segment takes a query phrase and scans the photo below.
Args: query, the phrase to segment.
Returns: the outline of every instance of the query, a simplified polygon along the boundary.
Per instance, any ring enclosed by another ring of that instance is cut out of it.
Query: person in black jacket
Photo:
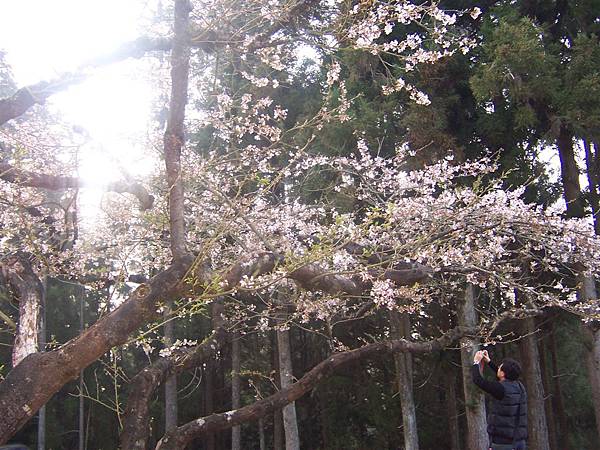
[[[521,372],[521,365],[516,361],[506,357],[498,367],[490,359],[487,351],[478,351],[475,355],[472,370],[472,380],[480,388],[491,395],[491,401],[489,405],[488,422],[487,429],[491,450],[503,450],[507,449],[525,450],[527,437],[527,394],[523,385],[518,379]],[[482,378],[482,368],[486,365],[497,374],[498,381],[490,381]]]

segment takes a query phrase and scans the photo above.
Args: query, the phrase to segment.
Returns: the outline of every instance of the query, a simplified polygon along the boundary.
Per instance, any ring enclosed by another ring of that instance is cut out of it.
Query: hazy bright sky
[[[148,10],[149,0],[0,0],[0,48],[4,49],[19,87],[49,79],[75,68],[82,62],[110,51],[122,43],[134,39],[144,33],[140,18]],[[94,71],[88,80],[50,98],[47,106],[59,111],[69,123],[85,128],[93,141],[82,150],[81,176],[96,182],[107,182],[121,177],[116,168],[119,163],[134,175],[147,173],[152,164],[142,154],[152,98],[150,85],[143,74],[144,62],[131,60]]]

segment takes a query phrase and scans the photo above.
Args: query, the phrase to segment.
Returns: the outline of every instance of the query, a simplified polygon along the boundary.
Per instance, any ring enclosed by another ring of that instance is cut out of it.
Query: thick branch
[[[172,254],[175,259],[182,257],[186,254],[185,236],[183,183],[181,177],[181,151],[185,139],[184,130],[185,107],[187,102],[190,51],[188,43],[189,39],[189,14],[192,8],[188,0],[175,0],[174,34],[173,47],[171,54],[171,94],[168,121],[164,136],[164,154],[166,167],[167,181],[169,188],[169,216],[171,247]]]
[[[294,280],[303,288],[309,290],[319,290],[333,295],[340,294],[359,296],[368,291],[372,286],[372,281],[363,279],[359,276],[350,277],[329,272],[316,263],[309,263],[293,270],[288,274],[289,278]],[[223,276],[230,290],[238,286],[243,277],[254,277],[270,273],[278,266],[285,264],[285,259],[282,255],[273,253],[263,253],[252,261],[238,262]],[[402,265],[392,269],[371,269],[368,274],[375,279],[388,279],[393,281],[398,285],[409,285],[427,280],[431,275],[431,271],[428,267],[418,264],[402,263]]]
[[[65,384],[78,376],[79,372],[97,359],[112,347],[125,343],[129,335],[144,324],[158,318],[156,311],[158,302],[167,302],[181,296],[191,286],[184,286],[182,281],[192,266],[191,258],[184,257],[175,261],[171,267],[152,278],[148,284],[141,285],[120,307],[100,320],[77,337],[55,351],[30,355],[11,371],[0,385],[0,410],[5,412],[0,418],[0,444],[6,442],[56,392]],[[355,290],[354,284],[337,275],[327,274],[315,264],[310,264],[293,272],[290,277],[302,283],[308,289],[324,289],[328,292],[357,293],[362,291]],[[260,275],[274,270],[283,259],[280,255],[266,253],[260,256],[250,263],[238,263],[226,274],[227,287],[236,288],[244,275]],[[410,277],[404,278],[401,273],[397,273],[396,280],[399,282],[411,279],[415,274],[409,273]],[[331,280],[333,288],[326,286],[323,280]],[[423,279],[429,275],[423,272]],[[210,279],[202,279],[209,284]]]
[[[212,335],[199,345],[195,347],[175,352],[169,357],[159,359],[138,373],[130,382],[132,390],[129,394],[124,416],[123,430],[120,439],[120,448],[128,450],[145,450],[147,446],[147,441],[150,435],[150,402],[158,387],[171,376],[196,367],[217,353],[228,339],[228,334],[224,328],[217,328]]]
[[[183,278],[190,265],[190,261],[177,261],[169,268],[153,277],[148,284],[141,285],[121,306],[101,319],[78,336],[54,351],[29,355],[19,364],[11,370],[0,386],[0,409],[3,413],[0,417],[0,444],[4,443],[34,415],[63,385],[77,377],[80,371],[96,360],[112,347],[124,344],[130,334],[146,323],[159,317],[156,311],[158,303],[174,299],[180,291],[179,281]]]
[[[417,343],[404,340],[387,341],[370,344],[354,350],[335,354],[320,363],[307,373],[299,380],[288,388],[284,389],[269,397],[237,410],[212,415],[192,421],[164,435],[157,445],[156,450],[177,450],[182,449],[194,439],[206,433],[221,431],[246,422],[256,420],[282,408],[286,405],[296,400],[314,388],[322,381],[336,371],[356,361],[397,352],[428,353],[442,349],[470,330],[456,328],[440,338],[426,342]]]
[[[46,189],[56,191],[69,189],[90,187],[91,185],[78,177],[60,176],[39,173],[23,170],[15,167],[7,163],[0,162],[0,179],[22,186]],[[128,183],[121,181],[108,184],[105,190],[120,193],[129,193],[135,196],[140,203],[141,210],[151,209],[155,198],[139,183]]]

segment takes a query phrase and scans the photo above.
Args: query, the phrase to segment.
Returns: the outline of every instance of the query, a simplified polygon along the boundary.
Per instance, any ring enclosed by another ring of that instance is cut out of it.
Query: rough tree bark
[[[471,367],[473,364],[473,357],[478,348],[479,342],[473,339],[465,337],[461,339],[461,358],[462,374],[465,404],[465,410],[467,422],[467,433],[466,442],[468,450],[479,450],[485,448],[488,444],[486,415],[484,399],[483,393],[474,385],[471,379]],[[477,323],[477,316],[475,306],[475,288],[472,284],[467,284],[463,301],[459,302],[458,315],[458,321],[460,326],[467,327],[474,327]]]
[[[41,306],[39,341],[39,351],[43,353],[46,349],[46,343],[47,339],[46,334],[46,326],[47,322],[46,313],[46,301],[48,281],[48,277],[44,276],[42,279],[43,292]],[[46,407],[44,404],[38,412],[37,446],[37,450],[45,450],[46,446]]]
[[[208,415],[214,413],[215,409],[214,402],[215,380],[215,373],[214,360],[206,362],[203,369],[202,391],[203,395],[203,412]],[[203,449],[208,450],[215,450],[216,442],[216,432],[210,431],[203,435]]]
[[[12,289],[19,306],[19,315],[13,347],[12,362],[13,367],[17,366],[25,357],[38,351],[38,342],[41,320],[41,313],[43,293],[44,289],[40,280],[33,270],[27,256],[23,254],[18,254],[5,259],[0,262],[0,269],[3,277]]]
[[[418,441],[418,433],[413,391],[412,354],[404,352],[398,352],[394,357],[397,386],[400,396],[403,426],[404,446],[404,450],[418,450],[419,446]],[[394,339],[410,339],[410,319],[407,314],[401,314],[393,310],[390,314],[391,322],[391,337]]]
[[[534,318],[528,318],[523,320],[522,331],[523,338],[519,342],[519,346],[521,354],[521,362],[523,369],[523,379],[525,383],[527,391],[528,419],[528,445],[537,450],[550,450],[548,435],[548,431],[544,404],[545,400],[540,363],[540,357],[537,345],[536,326]]]
[[[429,353],[440,350],[469,331],[473,333],[474,329],[465,329],[457,327],[440,338],[426,342],[392,341],[379,342],[367,345],[360,348],[332,355],[317,365],[296,382],[287,388],[279,391],[273,395],[237,410],[212,415],[194,420],[168,433],[157,443],[156,450],[182,450],[189,442],[205,433],[228,429],[236,425],[251,421],[257,420],[275,411],[296,400],[311,390],[327,377],[331,375],[337,370],[362,359],[393,354],[394,352],[403,351],[417,353]]]
[[[188,44],[189,38],[189,15],[192,8],[189,0],[176,0],[174,14],[174,32],[173,47],[171,53],[171,92],[167,125],[164,135],[164,156],[166,168],[166,176],[169,190],[168,195],[170,237],[171,251],[174,259],[180,258],[187,254],[186,245],[184,215],[184,200],[183,183],[181,175],[181,151],[185,140],[184,129],[185,107],[187,103],[188,89],[190,49]]]

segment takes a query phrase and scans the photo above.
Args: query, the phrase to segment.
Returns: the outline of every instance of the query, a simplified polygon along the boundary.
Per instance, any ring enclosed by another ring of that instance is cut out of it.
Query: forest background
[[[34,448],[75,449],[217,448],[248,449],[478,449],[486,446],[484,397],[471,386],[469,371],[474,350],[485,344],[495,361],[509,354],[521,360],[529,397],[530,449],[598,449],[600,422],[600,332],[596,285],[599,253],[600,122],[600,3],[596,1],[379,2],[283,1],[203,2],[148,2],[149,23],[145,35],[52,80],[17,87],[5,58],[0,52],[0,224],[1,347],[0,442],[22,442]],[[155,93],[148,133],[135,144],[150,164],[145,177],[131,175],[125,165],[115,174],[100,173],[105,192],[91,224],[85,222],[81,194],[98,186],[78,175],[87,133],[45,107],[54,94],[102,76],[102,66],[123,64],[129,58],[144,59]],[[557,154],[558,168],[548,162]]]

